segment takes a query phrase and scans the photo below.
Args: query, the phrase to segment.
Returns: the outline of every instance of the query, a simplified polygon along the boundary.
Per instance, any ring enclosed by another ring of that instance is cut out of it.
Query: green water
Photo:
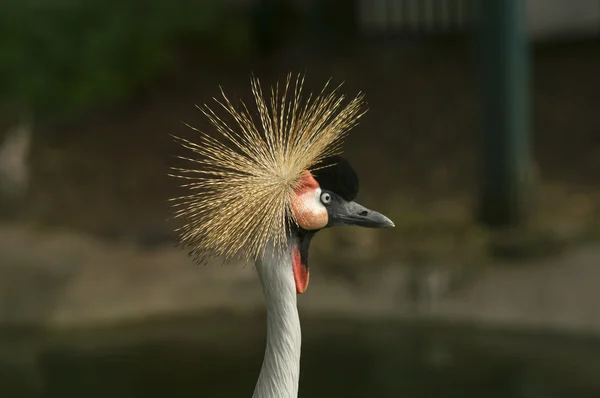
[[[547,398],[561,397],[600,398],[600,343],[590,339],[574,339],[530,333],[512,334],[496,331],[477,331],[469,328],[377,321],[303,320],[303,350],[300,389],[300,397],[403,397],[407,398],[458,397]],[[213,318],[177,320],[111,329],[81,332],[50,338],[39,335],[31,345],[23,345],[21,336],[3,337],[4,351],[11,347],[10,339],[21,340],[22,352],[7,359],[0,354],[0,397],[104,398],[201,397],[250,397],[261,363],[264,340],[263,315],[247,319]]]

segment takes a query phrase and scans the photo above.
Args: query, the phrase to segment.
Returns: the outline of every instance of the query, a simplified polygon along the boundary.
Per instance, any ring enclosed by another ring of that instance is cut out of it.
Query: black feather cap
[[[314,177],[319,184],[321,189],[330,191],[339,195],[344,199],[348,201],[353,201],[357,196],[359,189],[359,179],[354,169],[346,159],[338,155],[334,155],[326,158],[316,164],[312,173]]]

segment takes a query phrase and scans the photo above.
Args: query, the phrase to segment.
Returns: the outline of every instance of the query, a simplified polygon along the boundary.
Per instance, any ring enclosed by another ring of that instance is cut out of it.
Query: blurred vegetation
[[[168,64],[174,55],[177,41],[190,36],[207,35],[218,26],[223,17],[224,7],[220,0],[180,0],[174,1],[152,0],[109,1],[105,0],[73,0],[67,1],[3,0],[0,11],[0,86],[3,92],[0,96],[1,106],[11,109],[25,110],[39,118],[67,116],[97,104],[120,100],[132,94]]]
[[[322,43],[324,34],[334,31],[346,38],[351,35],[353,25],[350,21],[352,7],[338,7],[339,0],[330,0],[312,3],[302,11],[290,2],[263,0],[252,5],[232,7],[230,3],[219,0],[130,0],[126,1],[110,0],[3,0],[0,5],[0,112],[8,110],[11,115],[32,116],[39,122],[62,120],[76,116],[97,106],[118,103],[136,94],[170,66],[176,63],[183,49],[209,53],[216,51],[224,57],[239,56],[257,49],[262,56],[270,54],[294,37],[299,30],[306,39]],[[331,37],[330,46],[338,42]],[[346,10],[342,16],[339,9]]]

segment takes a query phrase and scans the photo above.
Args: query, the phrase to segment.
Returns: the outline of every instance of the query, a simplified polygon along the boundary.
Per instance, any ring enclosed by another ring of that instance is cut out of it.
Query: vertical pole
[[[523,222],[527,212],[527,197],[529,193],[530,153],[529,123],[530,111],[529,50],[525,22],[525,9],[523,0],[502,0],[498,1],[480,0],[479,4],[480,18],[480,54],[483,102],[483,176],[481,197],[480,220],[485,224],[491,226],[516,226]]]

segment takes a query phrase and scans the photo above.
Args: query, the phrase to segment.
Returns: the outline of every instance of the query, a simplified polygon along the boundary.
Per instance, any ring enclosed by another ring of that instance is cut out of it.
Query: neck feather
[[[272,254],[272,250],[268,250],[262,260],[258,261],[256,264],[265,299],[267,310],[267,335],[265,355],[259,377],[254,392],[253,398],[296,398],[298,393],[298,386],[300,369],[301,337],[300,323],[297,308],[297,296],[292,267],[291,249],[292,245],[282,255]]]

